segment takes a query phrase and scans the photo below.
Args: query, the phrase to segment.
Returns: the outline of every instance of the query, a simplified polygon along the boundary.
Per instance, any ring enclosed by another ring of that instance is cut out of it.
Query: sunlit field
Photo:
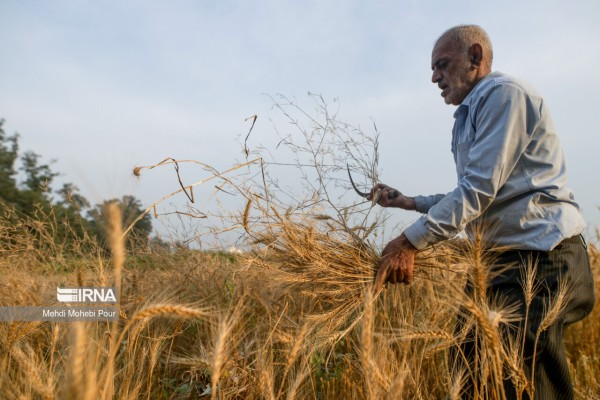
[[[130,232],[117,207],[111,207],[106,223],[106,243],[85,236],[67,244],[56,241],[55,232],[66,227],[60,217],[50,212],[27,217],[7,209],[0,211],[0,306],[56,305],[56,287],[116,286],[119,290],[119,320],[114,322],[0,322],[0,399],[421,399],[459,399],[468,379],[474,379],[480,399],[503,399],[502,379],[511,379],[521,391],[535,397],[530,376],[523,371],[521,341],[506,343],[500,339],[503,325],[513,323],[510,304],[491,303],[486,296],[490,262],[483,243],[457,239],[418,254],[413,285],[391,286],[373,294],[372,281],[378,264],[386,218],[381,209],[352,196],[346,180],[346,162],[356,175],[377,182],[377,132],[371,135],[335,119],[317,97],[317,114],[300,124],[293,113],[301,111],[292,101],[277,103],[293,123],[296,136],[282,140],[290,167],[304,185],[294,197],[274,170],[284,165],[246,147],[246,160],[221,173],[204,164],[197,183],[181,183],[181,191],[171,196],[189,195],[208,182],[219,192],[233,193],[242,200],[212,211],[194,203],[203,216],[197,223],[207,227],[204,235],[239,237],[236,248],[208,249],[179,243],[126,241]],[[588,318],[566,329],[566,342],[577,399],[596,399],[600,397],[600,317],[597,306]],[[459,312],[481,338],[476,364],[460,369],[452,365],[449,354],[466,333],[453,329]],[[133,169],[143,185],[155,168],[179,168],[198,163],[172,160]],[[588,247],[595,275],[596,301],[600,298],[600,252],[592,243]],[[551,323],[561,305],[557,298],[548,305],[547,317],[539,330]],[[162,199],[146,210],[159,218]],[[469,279],[476,290],[467,296],[462,288]],[[535,282],[535,264],[523,272]],[[188,210],[182,217],[199,217]]]

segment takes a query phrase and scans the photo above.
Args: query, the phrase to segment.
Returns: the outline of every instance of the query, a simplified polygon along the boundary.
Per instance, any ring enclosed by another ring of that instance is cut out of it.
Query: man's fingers
[[[376,187],[372,189],[366,198],[366,199],[372,201],[377,197],[380,191],[380,189],[376,188]]]
[[[399,268],[396,272],[395,274],[396,276],[396,283],[405,283],[405,279],[406,275],[405,275],[403,270]]]
[[[396,271],[392,270],[389,274],[388,272],[387,282],[388,282],[395,285],[397,283],[398,283]]]
[[[413,279],[414,267],[414,256],[413,256],[406,260],[405,261],[402,267],[404,273],[403,276],[403,283],[407,284],[411,283]]]
[[[371,201],[375,204],[378,203],[381,197],[382,190],[377,190],[372,197]]]
[[[388,189],[390,188],[386,185],[381,183],[377,183],[371,190],[366,198],[368,200],[375,201],[375,203],[378,199],[380,195],[382,190]]]
[[[379,269],[375,278],[374,283],[373,289],[375,293],[380,292],[379,291],[385,282],[386,279],[388,275],[386,266],[380,265]]]

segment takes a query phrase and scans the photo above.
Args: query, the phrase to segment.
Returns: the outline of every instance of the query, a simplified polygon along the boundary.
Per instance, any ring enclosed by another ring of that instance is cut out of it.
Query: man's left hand
[[[401,283],[410,284],[413,278],[414,264],[414,260],[417,250],[408,240],[404,234],[394,239],[387,244],[382,253],[382,258],[374,282],[374,292],[376,293],[380,290],[384,283],[389,282],[393,284]]]

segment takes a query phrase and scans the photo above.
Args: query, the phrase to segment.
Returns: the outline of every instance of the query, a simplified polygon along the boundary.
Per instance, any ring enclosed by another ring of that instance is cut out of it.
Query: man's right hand
[[[400,192],[393,188],[381,183],[380,183],[372,188],[367,198],[369,200],[373,200],[375,197],[377,204],[383,207],[394,207],[401,208],[407,210],[415,210],[415,203],[414,198],[405,196]],[[389,195],[394,190],[400,194],[394,198],[390,198]]]

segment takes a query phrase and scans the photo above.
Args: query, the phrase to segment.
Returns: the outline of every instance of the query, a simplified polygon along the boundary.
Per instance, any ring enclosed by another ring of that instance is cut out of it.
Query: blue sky
[[[0,114],[8,133],[20,132],[22,149],[32,149],[47,159],[57,159],[54,169],[62,173],[60,180],[76,183],[92,201],[133,193],[147,204],[178,187],[171,173],[156,174],[137,181],[130,176],[133,165],[156,163],[166,157],[194,159],[225,169],[244,159],[238,138],[247,132],[246,116],[259,115],[249,145],[272,143],[274,136],[273,122],[279,118],[268,95],[280,93],[305,100],[308,91],[339,99],[341,118],[355,125],[370,126],[374,119],[381,133],[381,179],[410,195],[451,191],[456,181],[449,145],[454,107],[446,106],[430,79],[430,50],[435,39],[445,28],[462,23],[476,23],[488,30],[494,44],[496,69],[526,80],[539,90],[550,106],[565,150],[572,188],[592,228],[600,223],[598,176],[600,169],[600,138],[597,121],[600,87],[596,68],[600,63],[600,1],[355,1],[264,1],[60,1],[4,0],[0,2]],[[417,215],[402,214],[408,224]]]

